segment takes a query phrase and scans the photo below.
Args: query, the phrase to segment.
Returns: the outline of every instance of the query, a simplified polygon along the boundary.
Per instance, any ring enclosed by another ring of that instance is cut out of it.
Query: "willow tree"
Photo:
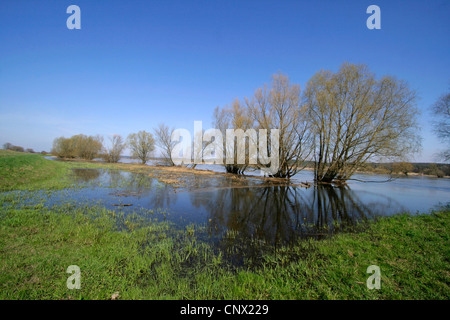
[[[299,84],[291,84],[289,78],[285,75],[279,73],[273,75],[270,87],[266,85],[256,90],[252,98],[246,98],[246,103],[249,109],[250,117],[258,129],[266,129],[268,133],[270,129],[279,129],[278,153],[279,159],[279,166],[278,171],[270,175],[276,177],[289,178],[305,167],[305,162],[312,153],[312,134],[308,117],[307,108],[301,105],[301,92]],[[268,154],[273,150],[267,150]]]
[[[256,137],[249,136],[247,130],[252,128],[252,122],[249,116],[248,110],[245,106],[239,99],[235,99],[230,106],[227,105],[222,108],[216,107],[214,111],[213,122],[213,126],[221,132],[223,137],[229,137],[223,139],[223,150],[224,154],[223,158],[227,159],[224,163],[226,173],[243,174],[250,163],[249,162],[249,149],[250,145],[255,143]],[[245,158],[243,162],[238,160],[239,144],[245,144],[249,147],[242,148],[245,152],[244,156]],[[230,135],[229,129],[242,130],[242,135],[240,136]],[[229,138],[231,143],[226,143]]]
[[[435,118],[434,125],[434,131],[438,138],[440,139],[442,143],[447,144],[447,149],[441,152],[439,156],[445,161],[450,161],[450,107],[450,93],[446,93],[439,98],[432,106],[432,111]]]
[[[161,155],[163,160],[166,165],[175,166],[175,164],[172,159],[172,155],[176,142],[171,140],[171,136],[174,130],[169,128],[168,126],[163,123],[160,123],[157,128],[154,128],[154,133],[156,146],[160,148]]]
[[[143,130],[137,133],[133,133],[128,135],[127,140],[127,144],[130,149],[132,153],[132,157],[140,160],[143,165],[150,159],[151,155],[155,148],[155,142],[154,138],[152,134]]]
[[[109,146],[105,146],[103,149],[103,157],[106,162],[112,163],[116,163],[120,160],[121,156],[122,153],[126,146],[124,140],[121,135],[115,134],[109,138],[110,142]]]
[[[75,146],[75,154],[80,158],[84,159],[91,160],[98,156],[101,152],[103,148],[103,139],[100,135],[94,136],[87,136],[83,134],[79,134],[71,137]]]
[[[54,139],[52,148],[51,153],[59,157],[60,158],[74,158],[77,156],[76,149],[76,145],[74,140],[70,138],[60,137]]]
[[[365,65],[356,65],[345,63],[340,68],[338,72],[322,71],[315,74],[308,82],[304,94],[304,105],[309,111],[315,137],[315,181],[320,182],[346,182],[358,168],[370,159],[381,158],[394,160],[403,158],[419,149],[420,139],[417,134],[418,130],[417,119],[418,112],[415,105],[416,95],[414,91],[410,89],[407,83],[390,76],[385,76],[377,80]]]
[[[103,139],[100,135],[94,136],[87,136],[83,134],[78,134],[80,135],[75,135],[69,138],[60,137],[55,139],[53,143],[52,153],[56,155],[61,158],[76,158],[76,157],[89,160],[93,159],[101,153],[103,146]]]

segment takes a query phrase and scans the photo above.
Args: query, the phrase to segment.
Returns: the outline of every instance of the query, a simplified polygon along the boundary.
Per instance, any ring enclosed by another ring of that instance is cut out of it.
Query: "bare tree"
[[[103,152],[103,157],[106,162],[113,163],[117,163],[120,159],[122,153],[125,147],[125,144],[123,140],[122,136],[116,134],[109,138],[110,142],[110,143],[109,147],[104,147]]]
[[[160,123],[157,128],[154,128],[155,140],[156,145],[160,148],[163,160],[167,165],[171,166],[175,165],[172,159],[172,154],[174,147],[176,143],[171,140],[171,136],[174,129],[170,129],[168,126],[163,123]]]
[[[227,137],[227,129],[240,129],[244,131],[251,129],[252,120],[250,119],[248,110],[243,103],[236,99],[235,98],[231,106],[226,106],[222,108],[216,107],[214,111],[214,116],[213,126],[221,132],[223,137]],[[243,137],[232,136],[231,139],[233,139],[232,143],[227,143],[227,139],[223,139],[223,145],[224,159],[227,158],[232,159],[232,161],[225,161],[224,165],[227,173],[243,174],[248,166],[249,165],[248,150],[244,145],[245,155],[245,163],[239,163],[238,158],[238,152],[239,148],[238,145],[242,143],[245,144],[255,143],[256,137],[252,137],[244,133]]]
[[[291,85],[288,77],[280,73],[273,75],[271,86],[265,86],[256,90],[252,99],[246,99],[246,103],[248,107],[251,119],[255,122],[259,129],[279,129],[279,167],[277,172],[272,176],[277,177],[289,178],[305,167],[305,162],[310,156],[312,152],[312,134],[306,108],[301,103],[300,86],[296,84]]]
[[[450,92],[443,95],[432,105],[431,110],[436,119],[434,122],[434,131],[439,139],[445,144],[447,144],[447,149],[440,153],[440,157],[445,161],[450,161],[450,149],[449,145],[450,141]]]
[[[3,149],[8,150],[9,150],[14,146],[10,143],[8,142],[3,145]]]
[[[304,106],[308,109],[313,126],[315,137],[315,178],[317,182],[343,182],[349,179],[356,170],[367,161],[376,157],[383,158],[398,159],[418,150],[420,146],[420,138],[417,133],[418,127],[416,119],[418,112],[415,106],[416,95],[405,82],[386,75],[378,81],[365,65],[356,65],[345,63],[336,74],[329,71],[321,71],[317,73],[309,80],[304,95]]]
[[[127,139],[127,143],[130,148],[132,152],[133,157],[140,160],[143,165],[150,159],[151,154],[155,148],[155,141],[153,135],[150,133],[142,130],[137,133],[130,134]]]
[[[194,138],[192,144],[192,153],[194,161],[193,161],[191,165],[188,165],[192,168],[196,167],[198,163],[197,163],[196,159],[201,159],[203,163],[203,156],[206,148],[212,143],[211,141],[203,140],[203,137],[205,133],[204,129],[194,132]]]

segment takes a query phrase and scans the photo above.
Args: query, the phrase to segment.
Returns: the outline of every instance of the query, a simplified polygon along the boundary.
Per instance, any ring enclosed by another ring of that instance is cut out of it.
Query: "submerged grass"
[[[125,215],[121,212],[108,210],[98,205],[78,205],[70,202],[52,207],[45,206],[45,197],[23,205],[34,192],[23,192],[18,198],[14,192],[0,196],[0,299],[109,299],[113,298],[124,299],[450,299],[450,266],[449,262],[450,208],[444,208],[431,214],[417,215],[399,215],[379,219],[359,233],[342,233],[325,240],[303,240],[290,247],[279,247],[263,255],[261,263],[251,269],[245,266],[231,268],[226,253],[202,241],[198,226],[191,225],[182,230],[177,230],[168,222],[162,222],[136,215]],[[23,189],[28,190],[59,188],[70,182],[62,182],[72,164],[40,160],[37,155],[24,157],[1,154],[1,190]],[[369,290],[365,284],[369,275],[366,271],[369,265],[378,265],[381,271],[381,290]],[[66,271],[69,265],[78,265],[81,271],[81,289],[69,290],[66,285],[69,275]],[[231,239],[240,236],[230,231],[225,236]]]

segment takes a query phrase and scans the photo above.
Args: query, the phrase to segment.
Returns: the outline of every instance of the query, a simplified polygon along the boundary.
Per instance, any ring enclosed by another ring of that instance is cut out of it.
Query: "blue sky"
[[[232,1],[70,0],[1,0],[0,5],[0,144],[8,142],[38,151],[50,149],[54,138],[82,133],[103,135],[120,134],[125,137],[130,133],[142,130],[150,131],[161,122],[177,128],[193,129],[194,120],[202,120],[205,129],[211,127],[213,108],[230,103],[233,99],[252,95],[255,89],[270,81],[272,74],[281,71],[303,87],[310,77],[321,69],[337,70],[343,62],[364,63],[378,76],[389,74],[405,80],[418,92],[424,150],[412,161],[434,161],[433,154],[445,147],[433,136],[428,107],[450,88],[450,0],[412,1],[345,0],[323,1]],[[366,27],[367,7],[373,3],[381,8],[381,30],[370,30]],[[66,8],[73,3],[81,8],[81,30],[68,30]]]

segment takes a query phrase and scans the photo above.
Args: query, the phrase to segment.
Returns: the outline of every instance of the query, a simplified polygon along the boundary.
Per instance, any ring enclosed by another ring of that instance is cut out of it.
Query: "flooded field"
[[[279,184],[269,184],[264,180],[253,177],[237,178],[224,175],[207,175],[197,174],[183,175],[185,180],[177,185],[163,183],[164,179],[175,179],[168,174],[158,179],[147,174],[111,169],[73,169],[70,178],[79,187],[55,191],[45,195],[45,205],[49,206],[67,203],[80,204],[95,203],[112,210],[118,210],[125,214],[134,213],[153,219],[169,221],[177,228],[183,229],[193,225],[202,227],[204,231],[203,239],[209,242],[222,241],[225,235],[233,235],[233,240],[240,241],[254,239],[272,245],[294,242],[299,238],[306,237],[322,238],[342,230],[351,231],[358,223],[381,216],[385,216],[403,212],[427,212],[437,205],[446,203],[450,198],[450,184],[448,179],[404,178],[384,183],[372,183],[351,182],[349,188],[318,187],[298,187]],[[308,171],[304,171],[293,179],[299,183],[312,180],[312,174]],[[372,175],[358,175],[358,179],[377,179],[382,182],[383,177]]]

